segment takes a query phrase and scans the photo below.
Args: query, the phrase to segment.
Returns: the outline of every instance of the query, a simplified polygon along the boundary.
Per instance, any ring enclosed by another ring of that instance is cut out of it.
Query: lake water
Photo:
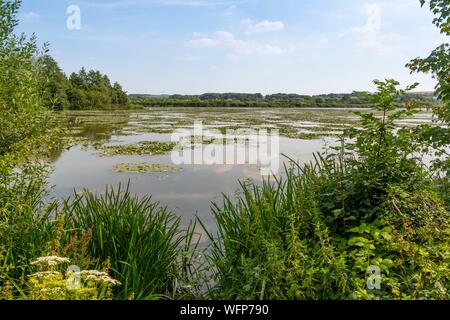
[[[200,164],[174,165],[171,153],[152,155],[140,155],[135,152],[127,152],[123,154],[105,155],[101,152],[105,146],[124,146],[135,145],[141,142],[170,142],[173,131],[182,128],[188,129],[193,128],[195,122],[201,122],[206,130],[218,130],[246,128],[279,130],[279,153],[303,164],[313,160],[313,153],[322,151],[324,147],[337,143],[338,136],[345,128],[358,126],[357,118],[350,109],[223,109],[150,109],[137,112],[68,112],[60,115],[61,122],[68,127],[67,137],[72,140],[70,148],[53,156],[54,168],[49,180],[54,187],[53,197],[64,198],[85,188],[98,193],[104,192],[106,185],[116,186],[130,182],[130,191],[138,195],[152,195],[153,200],[170,209],[182,218],[183,223],[187,223],[198,215],[207,226],[214,226],[210,208],[212,202],[221,202],[222,194],[233,196],[239,189],[239,181],[249,180],[260,184],[263,178],[260,172],[260,164],[218,164],[212,165]],[[137,163],[167,168],[167,172],[117,172],[117,166],[125,164],[129,166]],[[422,113],[407,121],[407,125],[416,125],[431,120],[431,114]],[[290,160],[280,155],[280,173],[284,164]]]

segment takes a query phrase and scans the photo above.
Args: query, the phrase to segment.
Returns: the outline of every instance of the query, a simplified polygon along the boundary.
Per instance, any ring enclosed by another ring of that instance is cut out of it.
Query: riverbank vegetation
[[[227,93],[223,94],[215,93],[210,93],[199,95],[176,95],[160,96],[138,95],[130,95],[131,102],[144,107],[180,107],[203,108],[347,108],[351,107],[356,108],[371,108],[375,106],[360,93],[355,92],[350,94],[332,94],[311,96],[294,94],[275,94],[263,96],[262,94]],[[394,103],[399,107],[404,107],[406,103],[413,101],[419,104],[424,108],[431,108],[436,105],[436,98],[433,93],[409,93]]]
[[[60,100],[74,92],[81,109],[91,103],[126,102],[123,95],[114,96],[107,79],[98,72],[81,71],[68,79],[72,86],[69,91],[51,82],[40,59],[45,58],[50,65],[46,47],[39,49],[34,38],[14,34],[21,0],[0,0],[0,199],[0,299],[180,299],[450,299],[449,140],[449,44],[437,48],[428,58],[415,60],[409,65],[413,72],[432,72],[439,80],[434,125],[425,124],[414,127],[398,125],[398,121],[417,112],[424,105],[407,103],[405,109],[397,109],[416,85],[401,89],[395,80],[376,81],[377,93],[363,96],[376,110],[357,114],[362,127],[346,129],[339,146],[327,150],[308,165],[300,166],[293,161],[283,178],[274,177],[259,186],[244,182],[236,199],[226,198],[211,207],[219,231],[213,234],[204,227],[210,242],[207,249],[200,248],[197,230],[202,220],[183,228],[179,218],[147,196],[138,197],[131,194],[128,187],[109,188],[102,194],[84,191],[64,200],[47,201],[47,175],[50,165],[40,160],[65,145],[50,109],[64,108]],[[438,14],[435,24],[448,36],[450,8],[447,0],[431,0],[429,4]],[[430,155],[433,160],[431,167],[423,160]],[[157,145],[156,149],[164,151],[171,146]]]
[[[413,130],[404,128],[397,132],[393,122],[414,110],[397,111],[392,104],[403,92],[397,89],[395,80],[376,83],[380,91],[372,97],[383,117],[379,119],[370,114],[363,115],[363,128],[348,133],[352,140],[317,157],[316,161],[303,167],[287,168],[287,178],[265,183],[263,187],[242,185],[242,194],[236,201],[226,198],[223,204],[214,206],[213,211],[219,227],[218,235],[209,235],[213,244],[212,261],[218,270],[217,276],[220,286],[216,293],[218,298],[237,299],[449,299],[449,227],[450,215],[445,202],[449,190],[442,193],[433,175],[415,155],[420,149],[420,141],[415,141]],[[374,290],[368,290],[366,279],[371,266],[380,269],[383,286]]]

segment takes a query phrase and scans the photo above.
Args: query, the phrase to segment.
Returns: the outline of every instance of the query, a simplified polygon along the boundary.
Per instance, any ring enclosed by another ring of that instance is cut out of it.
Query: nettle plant
[[[391,79],[384,81],[374,80],[378,93],[366,95],[374,104],[374,112],[370,113],[354,112],[361,117],[362,129],[349,129],[348,134],[353,141],[347,142],[346,147],[357,155],[353,162],[362,172],[367,174],[366,178],[370,179],[374,188],[381,190],[393,183],[400,183],[415,184],[418,177],[410,174],[420,171],[418,164],[421,160],[415,155],[419,148],[411,129],[405,126],[399,127],[400,121],[417,113],[418,109],[413,103],[405,102],[404,108],[398,108],[398,104],[407,92],[412,90],[419,85],[416,83],[403,89],[398,89],[399,83]]]
[[[419,146],[411,129],[406,126],[398,126],[402,119],[414,115],[419,110],[411,103],[405,102],[405,108],[398,108],[403,98],[405,93],[415,88],[417,84],[409,86],[405,89],[399,89],[399,82],[389,79],[384,81],[374,81],[377,87],[377,93],[373,94],[361,93],[373,102],[375,106],[373,112],[354,112],[361,118],[361,127],[347,130],[346,135],[348,139],[343,140],[340,146],[333,148],[333,152],[327,156],[338,164],[335,171],[337,183],[344,192],[340,193],[335,190],[336,185],[332,183],[324,185],[329,187],[329,193],[324,190],[322,202],[324,211],[338,207],[331,215],[330,225],[336,225],[344,228],[352,225],[352,221],[358,221],[362,219],[372,220],[376,217],[380,207],[387,195],[389,187],[393,185],[400,185],[408,191],[430,182],[426,178],[428,174],[423,166],[419,152]]]
[[[412,116],[420,110],[414,105],[405,100],[405,93],[415,88],[417,84],[398,90],[399,84],[396,80],[375,81],[378,91],[374,94],[365,95],[375,104],[374,110],[367,112],[357,112],[361,119],[360,128],[354,128],[347,131],[347,139],[322,161],[318,173],[318,189],[317,194],[321,211],[335,243],[344,253],[353,289],[351,297],[368,299],[377,298],[415,299],[420,298],[448,298],[448,258],[450,253],[448,244],[449,226],[449,213],[445,208],[433,179],[433,172],[424,159],[427,155],[423,150],[423,144],[415,128],[402,124],[404,118]],[[381,290],[367,290],[365,281],[367,268],[372,266],[379,268],[381,272]]]

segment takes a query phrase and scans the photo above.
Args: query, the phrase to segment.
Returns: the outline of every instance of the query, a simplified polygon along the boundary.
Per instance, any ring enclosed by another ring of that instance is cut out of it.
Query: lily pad
[[[101,152],[100,155],[103,156],[128,155],[160,155],[165,154],[173,150],[176,144],[174,143],[163,142],[151,141],[145,141],[134,144],[126,145],[103,146],[96,148]]]
[[[114,166],[113,168],[113,172],[120,173],[170,173],[168,172],[174,173],[179,172],[180,168],[176,166],[171,166],[159,164],[141,163],[122,163]]]

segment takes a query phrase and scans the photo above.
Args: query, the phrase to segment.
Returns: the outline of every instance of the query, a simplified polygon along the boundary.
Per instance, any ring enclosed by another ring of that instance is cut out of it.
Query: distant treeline
[[[58,110],[69,109],[79,110],[84,109],[96,109],[129,108],[131,105],[127,94],[122,88],[120,84],[116,82],[112,85],[108,76],[93,70],[87,71],[84,67],[77,73],[72,73],[68,78],[62,71],[55,60],[50,55],[45,55],[38,58],[37,62],[43,74],[44,98],[46,106],[52,109]]]
[[[145,107],[313,107],[336,108],[351,107],[368,108],[373,106],[370,100],[363,94],[355,92],[350,94],[332,94],[314,95],[312,96],[306,95],[278,93],[264,96],[260,93],[253,94],[243,93],[208,93],[200,95],[144,95],[134,94],[129,96],[133,103]],[[436,98],[433,93],[410,93],[398,102],[399,106],[405,105],[408,102],[413,102],[422,107],[433,107],[436,103]]]

